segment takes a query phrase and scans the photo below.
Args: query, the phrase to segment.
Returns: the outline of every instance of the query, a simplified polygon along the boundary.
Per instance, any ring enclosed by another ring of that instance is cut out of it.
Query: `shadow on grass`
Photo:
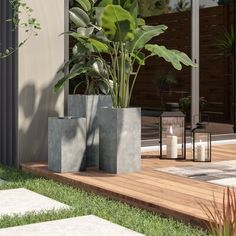
[[[0,178],[8,182],[9,183],[14,182],[14,183],[27,181],[28,180],[32,180],[38,178],[31,174],[22,172],[22,171],[16,168],[12,167],[4,166],[5,165],[0,165]],[[4,185],[7,184],[6,182]]]

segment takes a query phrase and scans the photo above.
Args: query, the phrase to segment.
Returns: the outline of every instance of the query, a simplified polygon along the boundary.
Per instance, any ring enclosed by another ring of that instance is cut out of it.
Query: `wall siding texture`
[[[21,162],[36,161],[47,161],[48,119],[49,116],[62,116],[64,113],[64,95],[63,91],[57,94],[53,93],[53,86],[58,79],[63,75],[57,72],[65,61],[65,36],[59,36],[65,29],[66,22],[65,12],[65,8],[67,1],[61,0],[47,1],[49,0],[24,0],[34,10],[33,15],[38,20],[42,27],[37,37],[33,37],[13,55],[6,59],[0,60],[0,77],[1,81],[0,88],[0,163],[10,165],[19,166]],[[20,29],[15,32],[11,32],[12,24],[6,22],[0,25],[0,41],[4,47],[14,46],[23,41],[26,37],[24,30]],[[0,15],[1,21],[11,18],[11,9],[8,0],[0,1]],[[21,18],[25,17],[22,12]]]

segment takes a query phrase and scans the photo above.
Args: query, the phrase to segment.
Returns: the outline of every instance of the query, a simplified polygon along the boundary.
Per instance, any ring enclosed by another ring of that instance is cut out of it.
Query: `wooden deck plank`
[[[193,166],[199,164],[188,161],[161,160],[157,158],[153,158],[153,156],[158,156],[158,153],[152,152],[148,152],[143,155],[147,158],[142,159],[142,171],[138,173],[114,175],[91,169],[85,172],[77,173],[55,173],[47,170],[47,163],[23,163],[22,166],[23,171],[30,172],[37,175],[53,179],[60,182],[83,188],[86,190],[95,192],[117,200],[123,201],[131,205],[154,211],[166,216],[170,216],[189,223],[205,226],[207,219],[201,208],[199,203],[203,203],[207,204],[213,200],[213,192],[218,206],[222,205],[223,192],[225,188],[221,186],[184,177],[174,175],[154,170],[161,167],[182,166]],[[236,160],[236,145],[225,145],[223,146],[213,146],[213,161],[232,160]],[[146,157],[152,155],[151,159]]]
[[[142,196],[146,196],[147,198],[152,197],[156,198],[156,201],[161,202],[164,204],[169,205],[170,201],[171,202],[173,207],[173,205],[179,206],[179,198],[182,201],[181,206],[182,207],[183,202],[186,210],[188,208],[189,211],[198,212],[199,215],[203,211],[199,211],[200,207],[193,207],[193,203],[194,201],[196,205],[200,203],[198,202],[207,203],[205,198],[201,198],[198,196],[191,195],[187,193],[180,193],[177,191],[170,189],[162,187],[156,186],[152,186],[149,184],[144,184],[136,181],[136,182],[132,181],[132,182],[125,180],[117,180],[116,178],[116,188],[119,187],[123,187],[126,189],[135,191],[135,196],[138,197],[142,195]],[[105,188],[107,184],[112,184],[114,180],[109,178],[107,179],[103,179],[104,185]]]

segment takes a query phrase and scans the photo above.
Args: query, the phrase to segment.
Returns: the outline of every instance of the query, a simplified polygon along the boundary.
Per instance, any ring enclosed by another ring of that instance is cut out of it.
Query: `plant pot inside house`
[[[99,168],[106,171],[110,173],[122,173],[139,172],[141,169],[141,108],[112,108],[104,107],[100,109],[99,119],[100,121],[100,126],[99,145],[100,143],[99,154],[100,158],[99,163]]]

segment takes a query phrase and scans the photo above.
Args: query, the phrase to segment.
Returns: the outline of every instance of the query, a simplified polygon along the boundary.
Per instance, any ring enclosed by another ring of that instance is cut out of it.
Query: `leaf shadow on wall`
[[[60,95],[60,93],[53,93],[53,87],[56,80],[52,80],[49,84],[41,89],[36,88],[33,82],[26,85],[21,91],[19,97],[19,112],[22,112],[22,117],[21,126],[24,126],[19,128],[19,148],[20,162],[33,161],[47,161],[48,137],[48,117],[57,117],[59,114],[56,109],[56,105]],[[60,105],[64,107],[64,103]],[[39,97],[39,102],[36,101]]]

